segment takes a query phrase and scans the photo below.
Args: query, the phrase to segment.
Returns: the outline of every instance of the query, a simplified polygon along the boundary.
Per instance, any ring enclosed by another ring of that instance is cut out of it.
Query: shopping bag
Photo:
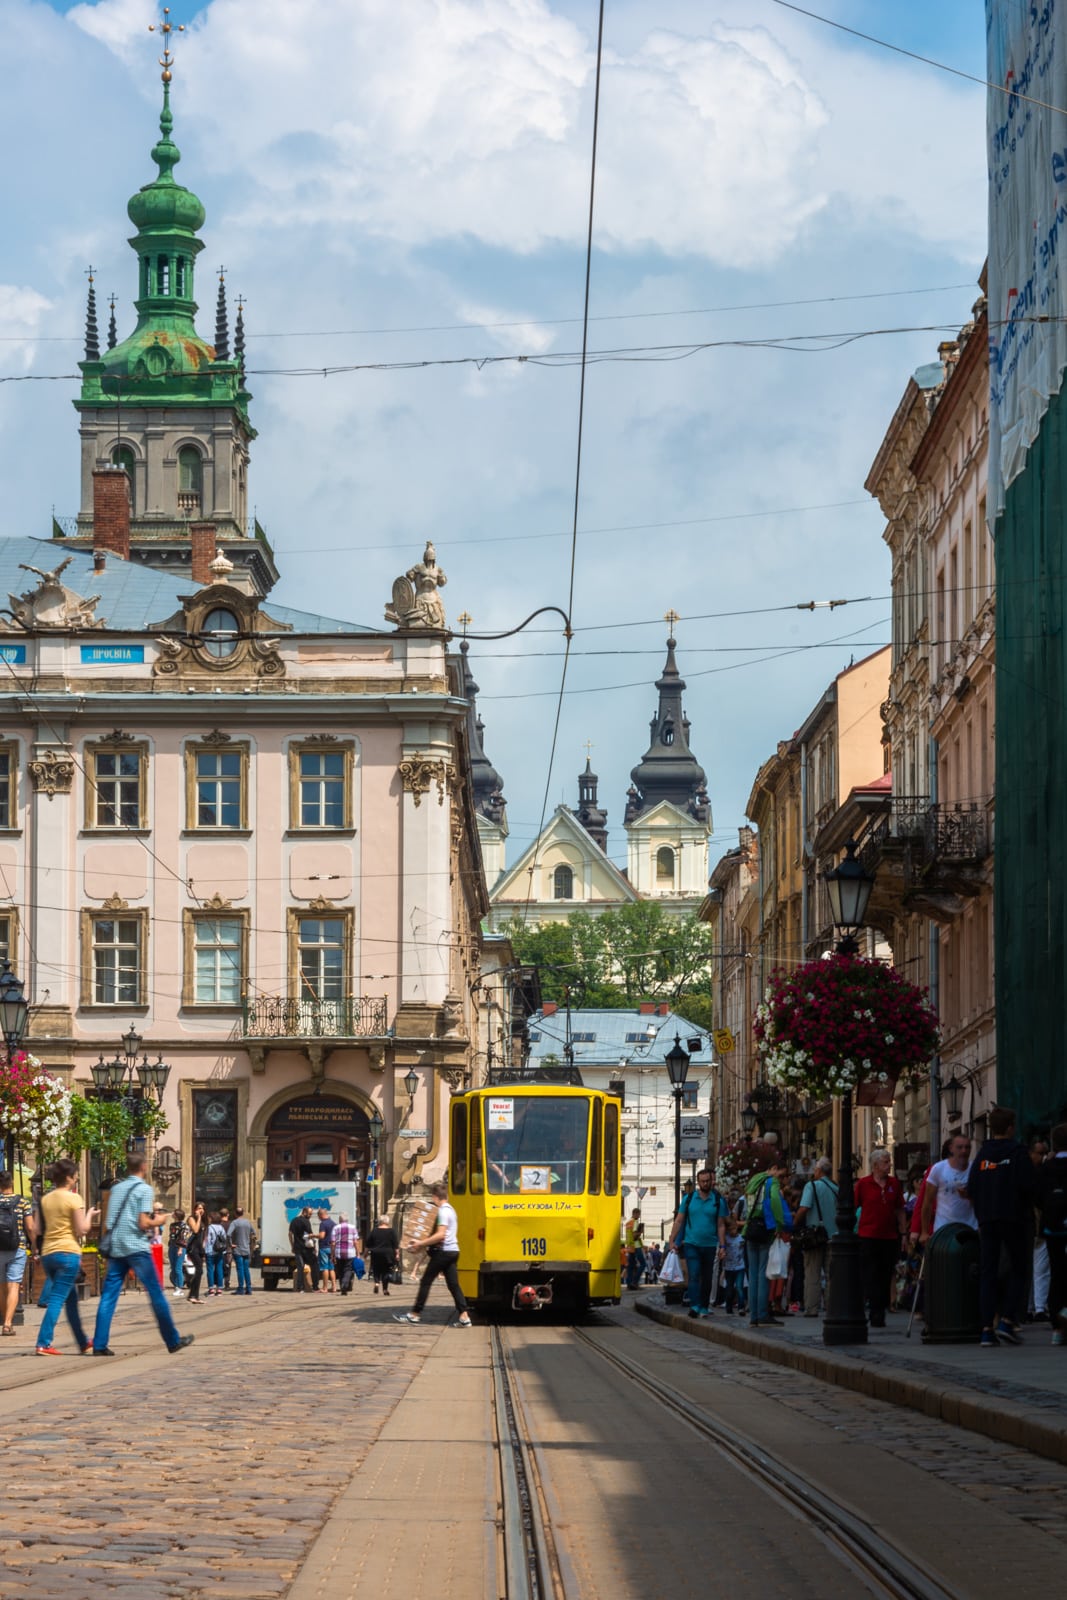
[[[363,1258],[356,1256],[353,1261],[353,1269],[357,1280],[362,1280],[365,1275],[366,1267]]]
[[[659,1281],[664,1284],[671,1285],[681,1284],[684,1280],[684,1275],[675,1250],[671,1249],[667,1254],[659,1275]]]
[[[767,1279],[784,1279],[788,1277],[790,1247],[787,1241],[776,1237],[769,1247],[766,1274]]]

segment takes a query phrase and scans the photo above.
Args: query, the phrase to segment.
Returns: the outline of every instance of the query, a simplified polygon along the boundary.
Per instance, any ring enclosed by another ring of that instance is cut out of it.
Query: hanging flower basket
[[[43,1070],[39,1058],[19,1051],[10,1063],[0,1068],[0,1127],[24,1153],[30,1154],[39,1162],[55,1154],[62,1146],[69,1121],[73,1096],[65,1084]]]
[[[861,957],[834,954],[804,964],[790,971],[775,969],[754,1018],[754,1034],[771,1083],[819,1098],[856,1092],[858,1104],[890,1105],[897,1081],[903,1076],[916,1077],[940,1045],[937,1017],[918,988],[885,963]]]
[[[768,1141],[753,1140],[746,1142],[725,1144],[720,1149],[715,1171],[715,1185],[720,1192],[726,1193],[734,1189],[744,1189],[754,1173],[767,1170],[782,1155],[779,1146]]]

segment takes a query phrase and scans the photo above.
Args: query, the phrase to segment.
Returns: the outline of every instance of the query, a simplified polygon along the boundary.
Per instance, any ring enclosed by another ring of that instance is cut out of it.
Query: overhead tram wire
[[[849,294],[829,295],[771,302],[740,303],[731,305],[610,313],[589,316],[590,323],[657,319],[688,316],[721,315],[768,309],[788,309],[810,306],[974,290],[974,283],[958,284]],[[568,326],[582,323],[582,317],[531,318],[475,323],[344,329],[294,330],[256,332],[248,337],[250,343],[268,339],[397,336],[411,334],[506,330],[528,327]],[[81,344],[84,337],[80,332],[68,335],[0,334],[0,342],[27,345],[50,343]]]
[[[1067,110],[1019,92],[1005,85],[996,83],[872,35],[800,6],[791,0],[770,0],[773,4],[884,49],[1022,102],[1066,116]]]
[[[584,416],[588,342],[592,251],[604,16],[604,0],[599,0],[587,232],[580,377],[575,469],[575,480],[569,570],[567,613],[568,619],[565,635],[565,645],[537,838],[541,837],[548,808],[564,698],[573,627]],[[524,927],[528,916],[538,862],[536,842],[522,918]]]

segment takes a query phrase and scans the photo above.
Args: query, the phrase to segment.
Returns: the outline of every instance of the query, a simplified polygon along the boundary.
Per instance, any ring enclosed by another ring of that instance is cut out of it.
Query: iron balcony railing
[[[383,998],[361,996],[322,1000],[310,998],[300,1000],[261,996],[243,1002],[243,1029],[245,1037],[260,1038],[383,1037],[387,1031],[387,1001]]]
[[[989,852],[989,834],[988,819],[985,807],[976,802],[954,804],[936,804],[929,807],[926,818],[924,843],[927,860],[947,862],[981,862]]]

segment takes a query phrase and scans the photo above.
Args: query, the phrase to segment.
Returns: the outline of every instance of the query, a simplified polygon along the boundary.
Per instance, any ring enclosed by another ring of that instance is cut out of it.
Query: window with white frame
[[[298,915],[296,919],[296,950],[295,999],[305,1001],[343,1000],[345,994],[347,967],[347,919],[341,916]]]
[[[91,1004],[106,1006],[142,1005],[144,1001],[144,962],[145,920],[143,914],[123,915],[105,915],[89,914],[90,949],[88,1000]]]
[[[246,825],[246,786],[247,748],[234,746],[221,749],[196,747],[189,752],[187,758],[192,764],[191,826],[200,829],[240,829]]]
[[[131,748],[97,748],[88,752],[87,826],[95,828],[145,827],[145,809],[147,754],[143,747]]]
[[[196,1005],[235,1006],[241,1003],[245,965],[245,920],[239,915],[196,915],[191,918],[192,946],[192,985],[191,1002]]]

